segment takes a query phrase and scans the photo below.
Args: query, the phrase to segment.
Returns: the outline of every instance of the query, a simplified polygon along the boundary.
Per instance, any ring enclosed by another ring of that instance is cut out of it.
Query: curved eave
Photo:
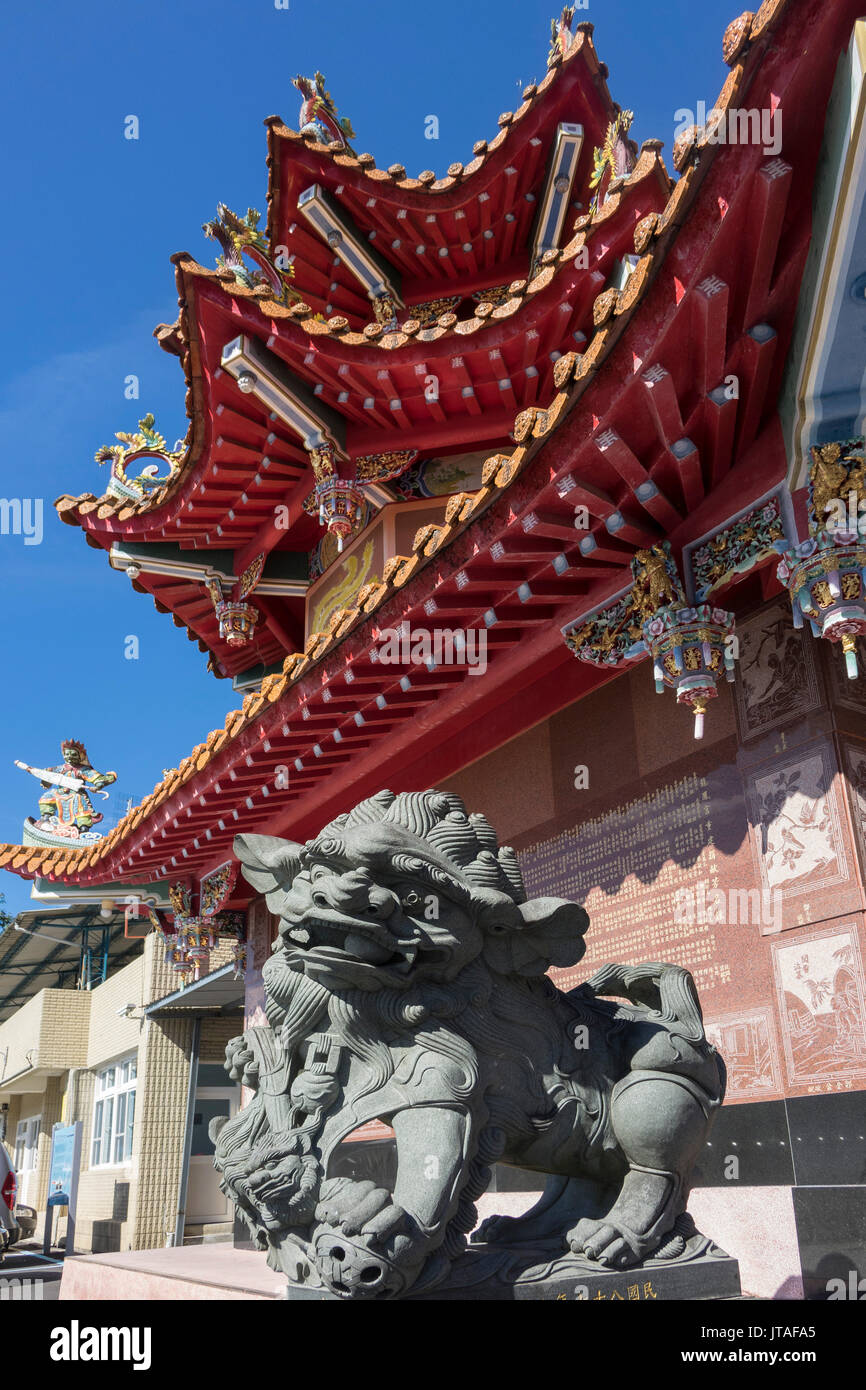
[[[566,247],[545,253],[541,269],[531,280],[516,282],[513,294],[503,304],[482,303],[474,317],[459,321],[447,314],[431,329],[412,324],[395,333],[384,334],[379,324],[368,325],[362,333],[352,331],[340,317],[324,323],[308,315],[307,308],[274,303],[264,289],[246,289],[225,272],[203,267],[185,252],[174,256],[181,314],[176,324],[156,330],[179,351],[187,382],[186,406],[190,424],[185,455],[172,482],[134,503],[102,495],[61,496],[56,503],[61,519],[109,541],[118,535],[144,535],[172,527],[189,502],[210,462],[209,445],[213,433],[206,375],[202,370],[197,301],[197,286],[225,298],[228,313],[248,315],[241,327],[262,337],[275,334],[277,350],[285,346],[295,354],[298,373],[311,346],[338,365],[360,366],[373,375],[384,367],[392,370],[464,351],[497,349],[504,340],[522,338],[540,304],[549,307],[579,290],[583,282],[592,285],[606,278],[616,257],[642,245],[645,228],[641,225],[655,204],[663,209],[670,183],[655,141],[646,144],[635,168],[596,214],[584,217]],[[574,263],[585,247],[591,259],[587,270],[576,268]],[[308,381],[316,382],[316,372],[308,372]]]
[[[353,154],[338,143],[322,144],[285,126],[277,115],[267,118],[269,152],[268,236],[277,243],[284,241],[290,221],[294,218],[296,198],[287,205],[286,188],[295,188],[295,181],[286,177],[286,165],[303,172],[305,177],[325,176],[332,185],[341,184],[358,190],[365,203],[371,196],[387,202],[393,209],[424,212],[453,211],[504,176],[509,163],[520,156],[529,140],[545,125],[548,108],[564,96],[575,96],[579,105],[570,120],[583,119],[587,125],[586,139],[600,144],[608,122],[617,110],[606,85],[607,68],[599,61],[592,40],[593,24],[579,23],[565,59],[556,54],[542,82],[525,87],[520,108],[499,116],[499,132],[491,141],[482,140],[473,145],[473,159],[466,164],[453,163],[443,179],[428,169],[416,178],[406,177],[403,167],[395,164],[386,170],[377,168],[372,154]]]
[[[632,173],[620,180],[615,191],[600,210],[578,217],[572,237],[562,248],[545,252],[541,259],[541,268],[532,278],[513,281],[511,294],[502,306],[480,300],[478,313],[461,321],[453,314],[444,314],[428,329],[412,316],[411,307],[400,312],[401,325],[391,333],[374,320],[355,330],[343,315],[334,315],[324,321],[311,313],[309,304],[280,304],[271,299],[266,288],[248,289],[235,283],[229,274],[200,266],[191,256],[178,258],[188,276],[220,283],[233,298],[254,304],[266,322],[263,329],[272,324],[294,326],[301,335],[315,341],[318,348],[334,346],[347,361],[361,360],[352,353],[370,349],[389,355],[369,359],[379,365],[392,365],[391,354],[417,343],[427,355],[434,349],[429,346],[443,341],[441,351],[454,350],[472,336],[516,314],[557,280],[557,287],[567,293],[571,285],[560,286],[558,276],[569,269],[585,244],[590,249],[596,235],[615,236],[624,228],[633,227],[640,217],[665,206],[672,186],[659,153],[660,141],[647,141]],[[449,286],[444,282],[435,288],[445,294]]]

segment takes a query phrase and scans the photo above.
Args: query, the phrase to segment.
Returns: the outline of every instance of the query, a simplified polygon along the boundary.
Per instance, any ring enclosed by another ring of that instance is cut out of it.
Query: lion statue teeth
[[[305,846],[264,836],[238,836],[234,846],[246,878],[279,920],[279,934],[264,969],[267,1026],[251,1028],[228,1045],[226,1067],[255,1094],[239,1115],[214,1127],[215,1161],[222,1183],[274,1268],[284,1270],[292,1284],[355,1300],[414,1296],[447,1283],[455,1263],[473,1256],[466,1237],[476,1224],[475,1200],[487,1189],[493,1162],[509,1163],[547,1175],[546,1190],[525,1218],[491,1218],[474,1236],[488,1250],[539,1249],[608,1269],[626,1269],[682,1249],[690,1226],[685,1210],[690,1173],[724,1093],[724,1063],[705,1037],[695,986],[687,971],[671,964],[610,965],[566,995],[546,977],[551,966],[572,967],[584,955],[588,916],[580,905],[555,898],[527,899],[517,860],[481,815],[468,815],[459,796],[436,791],[397,794],[382,791],[332,822]],[[335,1154],[346,1136],[375,1118],[393,1126],[398,1160],[394,1190],[335,1174]]]

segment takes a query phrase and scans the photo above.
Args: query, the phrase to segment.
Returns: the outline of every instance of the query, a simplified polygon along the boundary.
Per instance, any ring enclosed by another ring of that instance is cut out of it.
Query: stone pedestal
[[[680,1255],[673,1258],[646,1260],[639,1268],[621,1271],[604,1269],[596,1263],[540,1246],[521,1254],[518,1247],[474,1245],[454,1262],[446,1282],[431,1289],[408,1293],[401,1301],[681,1301],[721,1300],[740,1297],[741,1288],[738,1262],[697,1232]],[[326,1288],[288,1284],[285,1297],[290,1301],[344,1301]]]
[[[495,1278],[458,1287],[450,1280],[448,1287],[417,1296],[417,1300],[527,1301],[538,1300],[576,1301],[645,1301],[726,1299],[739,1296],[741,1291],[738,1262],[719,1252],[718,1256],[705,1256],[685,1264],[651,1264],[632,1271],[602,1271],[579,1260],[562,1260],[546,1274],[520,1277],[508,1286]]]

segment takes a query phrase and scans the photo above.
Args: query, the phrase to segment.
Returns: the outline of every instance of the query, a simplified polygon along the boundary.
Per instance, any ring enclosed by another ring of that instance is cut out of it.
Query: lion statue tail
[[[636,965],[627,965],[612,963],[603,966],[578,990],[597,995],[611,995],[624,998],[633,1005],[649,1010],[674,1033],[690,1044],[709,1062],[714,1064],[718,1074],[718,1093],[715,1103],[720,1104],[726,1092],[727,1075],[724,1060],[706,1036],[697,990],[691,973],[680,966],[665,962],[649,962]]]
[[[715,1051],[706,1037],[698,994],[691,973],[683,967],[665,962],[649,962],[636,965],[608,964],[601,967],[586,983],[586,989],[597,995],[613,995],[625,998],[631,1003],[654,1011],[677,1033],[695,1046],[704,1046],[709,1053]]]

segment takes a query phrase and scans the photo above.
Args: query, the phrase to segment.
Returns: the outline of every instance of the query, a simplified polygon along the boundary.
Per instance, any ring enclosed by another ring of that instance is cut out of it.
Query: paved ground
[[[64,1274],[64,1299],[157,1301],[283,1299],[286,1277],[269,1269],[262,1252],[238,1250],[225,1242],[210,1244],[75,1256],[70,1256]]]
[[[63,1265],[62,1258],[44,1259],[38,1247],[26,1248],[16,1247],[0,1264],[0,1302],[7,1301],[41,1300],[46,1301],[56,1300],[58,1296]]]

